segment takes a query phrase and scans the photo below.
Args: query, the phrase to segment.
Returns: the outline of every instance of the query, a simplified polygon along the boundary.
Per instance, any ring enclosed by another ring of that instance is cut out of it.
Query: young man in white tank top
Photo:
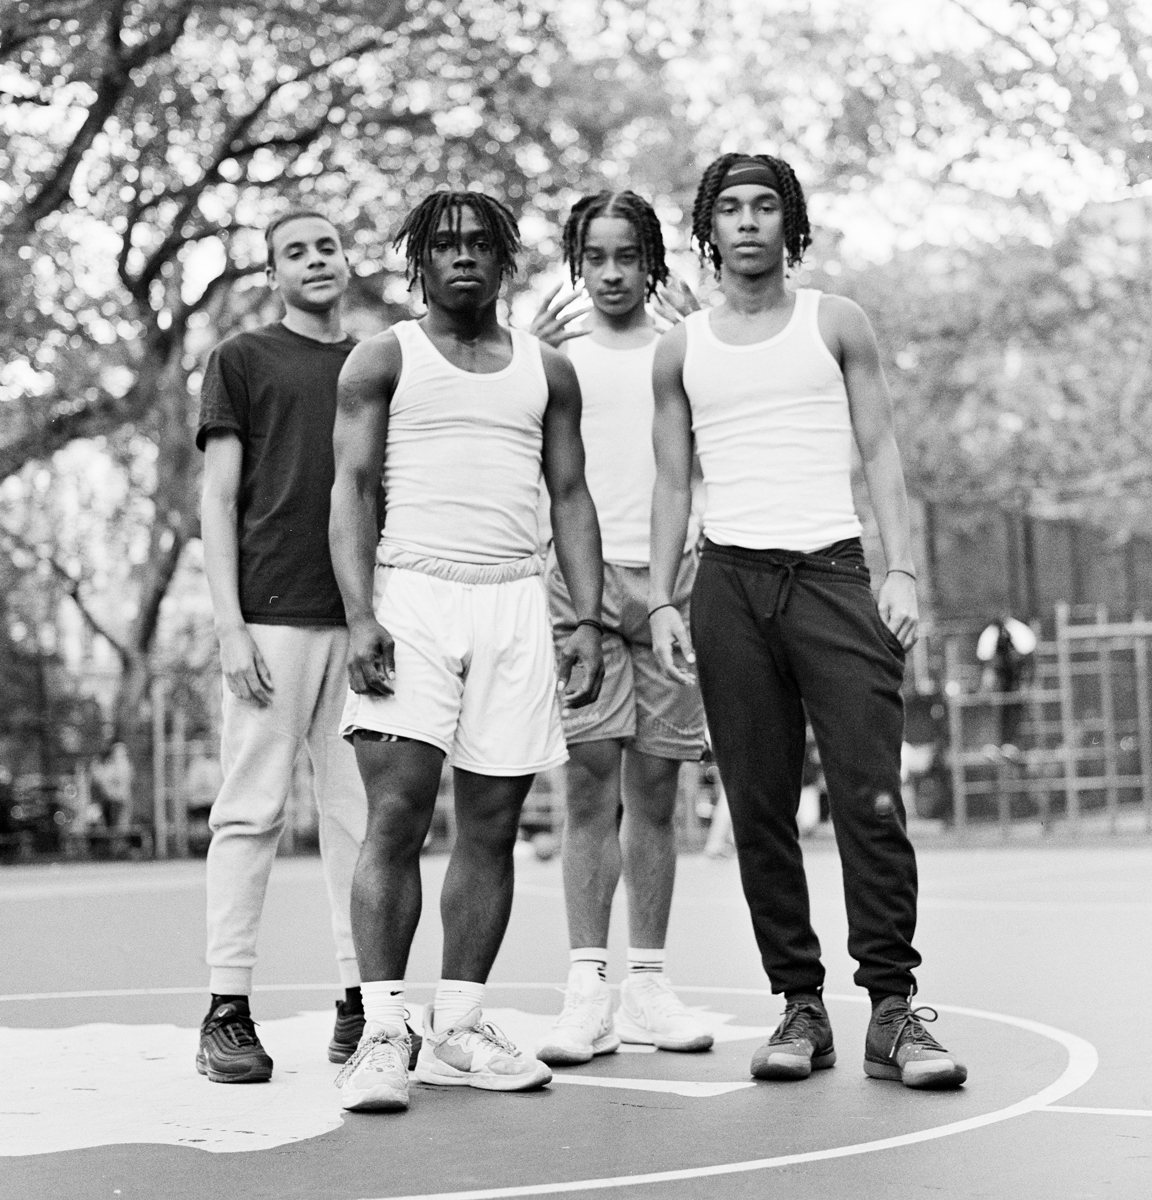
[[[765,970],[787,1007],[773,1037],[752,1057],[752,1074],[762,1079],[795,1080],[836,1062],[831,1027],[821,996],[825,972],[812,926],[796,821],[805,746],[805,716],[811,723],[824,770],[841,859],[856,983],[869,991],[873,1009],[865,1046],[865,1072],[916,1088],[959,1087],[967,1069],[923,1028],[933,1010],[913,1010],[917,873],[900,794],[903,656],[916,639],[917,601],[904,480],[892,425],[891,402],[871,326],[859,307],[845,298],[785,289],[785,264],[796,266],[811,239],[802,190],[789,164],[774,157],[727,154],[707,168],[696,195],[693,236],[719,273],[724,304],[691,316],[660,340],[654,370],[657,479],[653,502],[651,623],[653,646],[669,674],[687,684],[695,663],[730,809],[744,888]],[[694,441],[705,479],[704,547],[692,598],[690,642],[672,594],[689,508],[689,474]],[[871,593],[850,486],[852,437],[859,449],[888,565],[877,603]]]
[[[550,1065],[574,1065],[617,1050],[621,1040],[679,1052],[710,1049],[713,1034],[675,995],[664,973],[665,944],[676,866],[674,816],[680,763],[699,760],[704,749],[704,713],[698,690],[666,679],[653,653],[647,617],[650,510],[656,473],[652,445],[652,364],[657,334],[645,302],[668,277],[659,219],[649,203],[626,190],[586,196],[575,205],[564,229],[564,253],[574,283],[582,276],[593,306],[589,321],[580,331],[565,330],[564,306],[549,295],[532,328],[540,338],[566,348],[580,382],[587,480],[599,517],[605,564],[604,620],[605,683],[595,704],[564,714],[564,729],[569,751],[562,857],[571,961],[563,1012],[536,1054]],[[629,963],[614,1020],[606,976],[608,932],[612,901],[622,874],[628,898]],[[573,631],[578,613],[553,555],[546,575],[554,635],[559,648]],[[689,529],[678,563],[674,600],[685,620],[695,568],[694,545],[698,529]]]
[[[541,470],[549,488],[556,549],[580,618],[559,653],[559,685],[572,708],[595,701],[601,681],[601,550],[595,510],[583,477],[579,387],[569,361],[531,336],[499,325],[495,309],[503,277],[513,272],[520,243],[515,220],[503,204],[475,192],[438,192],[408,216],[396,241],[406,246],[410,278],[422,284],[429,313],[360,343],[341,374],[334,439],[336,462],[330,529],[332,560],[348,618],[350,686],[340,731],[353,742],[368,796],[368,828],[352,885],[352,924],[367,1023],[359,1046],[337,1079],[347,1110],[403,1110],[408,1104],[408,1054],[403,977],[421,906],[420,854],[432,817],[444,757],[454,768],[457,836],[441,893],[444,938],[442,978],[429,1010],[414,1073],[424,1083],[502,1091],[533,1089],[551,1080],[549,1067],[514,1046],[482,1016],[483,987],[507,926],[513,895],[513,853],[521,807],[535,773],[565,762],[555,667],[537,544],[537,511]],[[382,467],[387,514],[378,542],[374,499]]]

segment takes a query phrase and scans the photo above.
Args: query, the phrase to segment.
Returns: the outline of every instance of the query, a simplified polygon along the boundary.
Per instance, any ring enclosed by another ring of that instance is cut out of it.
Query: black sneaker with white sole
[[[270,1081],[274,1062],[264,1049],[255,1031],[255,1024],[246,1008],[232,1002],[218,1004],[201,1025],[199,1049],[196,1058],[196,1070],[216,1083],[255,1083]]]
[[[832,1031],[827,1012],[820,997],[814,994],[796,994],[787,1003],[782,1019],[768,1042],[754,1053],[750,1070],[754,1078],[781,1081],[794,1081],[808,1078],[813,1071],[832,1067],[836,1061]]]
[[[934,1090],[957,1088],[967,1080],[967,1069],[957,1056],[941,1045],[924,1027],[924,1023],[936,1021],[938,1013],[927,1005],[913,1010],[908,999],[901,996],[887,996],[875,1006],[867,1032],[864,1066],[865,1073],[871,1077],[899,1082],[908,1088]]]

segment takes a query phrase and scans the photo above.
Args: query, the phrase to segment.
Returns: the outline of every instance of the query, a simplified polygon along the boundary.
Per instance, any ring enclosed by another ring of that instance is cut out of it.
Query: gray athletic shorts
[[[666,677],[654,656],[647,617],[649,569],[605,563],[602,614],[605,678],[596,704],[562,713],[563,732],[569,745],[602,740],[623,740],[632,748],[655,757],[684,761],[699,761],[705,749],[705,718],[698,686],[682,686]],[[546,580],[554,640],[558,650],[575,629],[576,615],[553,552],[549,555]],[[687,628],[689,616],[688,604],[696,569],[695,554],[686,553],[679,568],[674,599]]]

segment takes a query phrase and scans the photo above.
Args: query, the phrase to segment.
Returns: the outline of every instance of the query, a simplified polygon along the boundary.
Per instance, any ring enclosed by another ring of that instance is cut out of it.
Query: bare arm
[[[595,508],[584,477],[584,450],[580,432],[581,394],[572,363],[550,347],[541,348],[549,389],[549,398],[543,424],[543,474],[551,500],[551,519],[556,556],[578,619],[600,621],[603,584],[603,564],[600,532]],[[589,704],[597,698],[603,676],[601,637],[596,627],[580,625],[562,648],[559,659],[560,680],[567,705],[574,708]],[[567,687],[575,663],[583,666],[583,679],[578,686]]]
[[[653,650],[664,671],[679,683],[691,683],[694,677],[675,663],[675,649],[678,645],[688,665],[695,661],[688,634],[678,611],[671,603],[677,574],[686,538],[692,500],[692,442],[690,402],[683,386],[683,369],[687,338],[686,330],[678,324],[662,337],[656,347],[652,377],[655,401],[653,440],[657,472],[652,504],[649,605]]]
[[[917,638],[918,614],[907,497],[899,450],[895,441],[891,397],[879,357],[874,331],[864,312],[853,302],[840,297],[824,297],[821,309],[821,329],[829,319],[833,338],[838,342],[853,428],[881,538],[888,572],[877,599],[882,618],[906,650],[912,646]]]
[[[239,594],[239,525],[238,502],[243,460],[243,446],[238,436],[229,431],[210,433],[205,444],[205,462],[201,508],[201,532],[204,551],[204,565],[212,601],[215,626],[220,645],[221,668],[227,687],[240,699],[253,701],[262,707],[271,702],[273,688],[270,672],[249,632],[241,612]]]
[[[337,411],[334,429],[335,479],[331,496],[329,543],[334,572],[342,595],[349,632],[349,682],[354,692],[391,694],[394,675],[393,641],[388,631],[376,621],[373,608],[373,584],[377,530],[376,499],[387,434],[389,406],[402,365],[402,354],[395,336],[387,332],[357,346],[348,357],[339,377]]]

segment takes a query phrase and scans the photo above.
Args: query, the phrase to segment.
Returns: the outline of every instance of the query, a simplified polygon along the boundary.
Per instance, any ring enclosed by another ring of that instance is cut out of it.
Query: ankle
[[[485,985],[474,981],[442,979],[436,989],[433,1004],[433,1032],[441,1033],[461,1023],[474,1010],[483,1004]]]
[[[363,981],[360,988],[362,1007],[366,1022],[382,1025],[394,1030],[404,1030],[406,1014],[404,990],[404,980]]]
[[[606,975],[608,952],[604,947],[582,947],[570,950],[570,969],[569,978],[585,979],[590,983],[592,974],[601,982],[606,982]]]
[[[250,1015],[250,1004],[248,995],[238,994],[220,994],[212,993],[210,999],[210,1006],[208,1012],[209,1017],[223,1004],[232,1004],[244,1015]]]

